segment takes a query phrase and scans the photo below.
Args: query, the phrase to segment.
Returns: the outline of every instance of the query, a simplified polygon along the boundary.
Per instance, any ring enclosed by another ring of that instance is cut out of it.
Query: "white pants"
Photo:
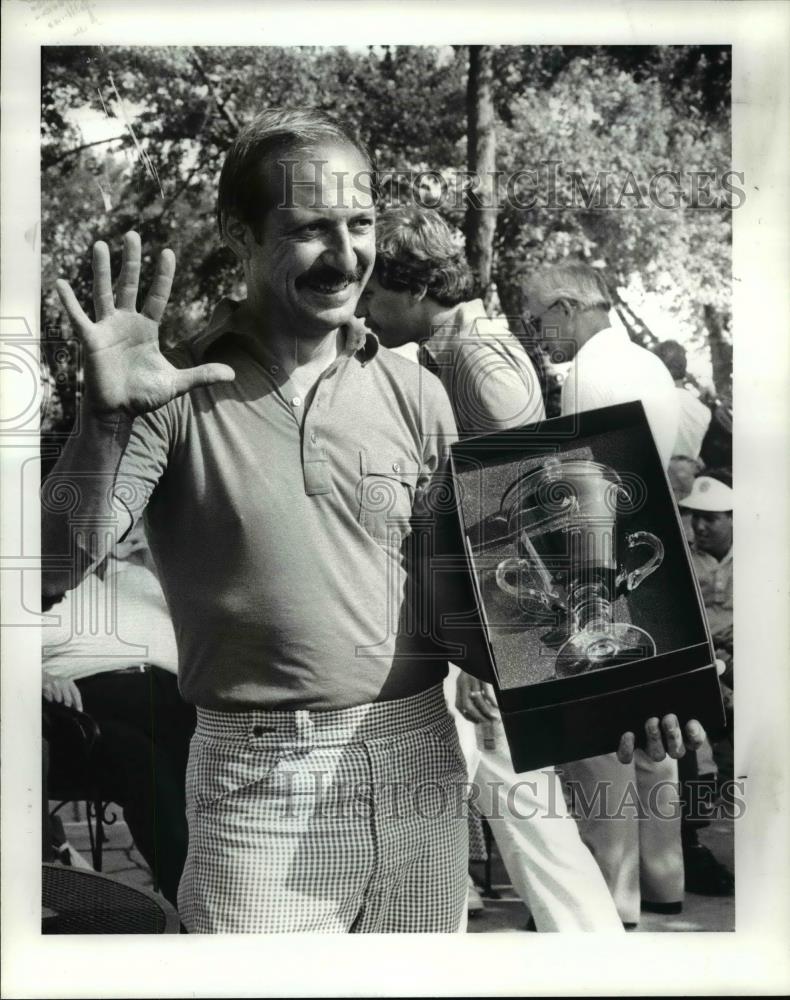
[[[639,920],[641,899],[664,904],[683,901],[684,877],[681,837],[677,761],[668,757],[659,764],[638,749],[631,765],[622,765],[614,754],[591,758],[562,766],[565,776],[581,790],[587,803],[593,803],[597,792],[606,804],[606,809],[595,807],[590,815],[578,817],[581,836],[596,858],[614,899],[621,921],[635,923]]]
[[[600,869],[582,841],[576,824],[568,812],[559,779],[553,768],[520,774],[514,772],[502,724],[498,722],[488,728],[487,735],[493,735],[494,749],[483,749],[480,730],[454,710],[456,672],[452,668],[446,689],[473,784],[472,795],[476,797],[475,805],[489,823],[512,884],[531,912],[538,931],[623,931],[622,924]]]

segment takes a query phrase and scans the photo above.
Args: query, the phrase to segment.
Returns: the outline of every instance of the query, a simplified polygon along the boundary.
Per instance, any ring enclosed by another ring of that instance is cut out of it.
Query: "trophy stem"
[[[644,630],[634,625],[614,622],[612,603],[608,596],[612,591],[603,579],[574,581],[569,592],[569,607],[573,632],[558,651],[555,669],[557,677],[571,677],[588,671],[635,661],[655,655],[655,645],[650,635]]]
[[[577,630],[589,630],[604,631],[611,625],[613,618],[612,603],[606,595],[606,587],[602,582],[598,581],[594,583],[577,584],[571,585],[569,597],[569,608],[572,618]]]

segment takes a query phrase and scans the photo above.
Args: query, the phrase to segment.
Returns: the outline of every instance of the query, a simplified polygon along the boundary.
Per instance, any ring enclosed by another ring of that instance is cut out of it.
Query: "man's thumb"
[[[235,380],[235,372],[230,366],[218,363],[211,363],[192,368],[178,371],[175,378],[176,395],[179,396],[194,389],[214,384],[220,382],[229,382]]]

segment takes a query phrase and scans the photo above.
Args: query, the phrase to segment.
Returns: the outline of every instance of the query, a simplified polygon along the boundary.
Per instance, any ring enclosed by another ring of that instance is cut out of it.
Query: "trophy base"
[[[585,629],[572,635],[559,649],[555,666],[555,673],[558,678],[572,677],[590,671],[637,661],[654,656],[657,651],[653,639],[646,631],[633,625],[622,623],[613,623],[600,628]]]
[[[540,638],[542,644],[550,648],[559,649],[571,638],[572,634],[567,625],[562,625],[543,634]]]

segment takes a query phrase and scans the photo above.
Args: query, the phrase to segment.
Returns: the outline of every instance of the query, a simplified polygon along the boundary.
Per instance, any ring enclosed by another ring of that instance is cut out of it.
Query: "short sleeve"
[[[449,448],[459,438],[452,407],[447,394],[439,379],[422,368],[421,373],[421,390],[420,394],[421,412],[420,428],[422,437],[423,465],[426,483],[446,475],[449,467]]]
[[[545,415],[539,378],[530,359],[515,337],[503,327],[502,320],[477,317],[464,335],[446,336],[427,343],[423,348],[451,401],[458,430],[461,436],[479,435],[524,426],[543,419]]]
[[[167,466],[173,437],[174,415],[173,404],[169,404],[153,412],[137,417],[133,424],[131,436],[118,470],[113,487],[113,500],[127,510],[133,523],[137,521]]]

